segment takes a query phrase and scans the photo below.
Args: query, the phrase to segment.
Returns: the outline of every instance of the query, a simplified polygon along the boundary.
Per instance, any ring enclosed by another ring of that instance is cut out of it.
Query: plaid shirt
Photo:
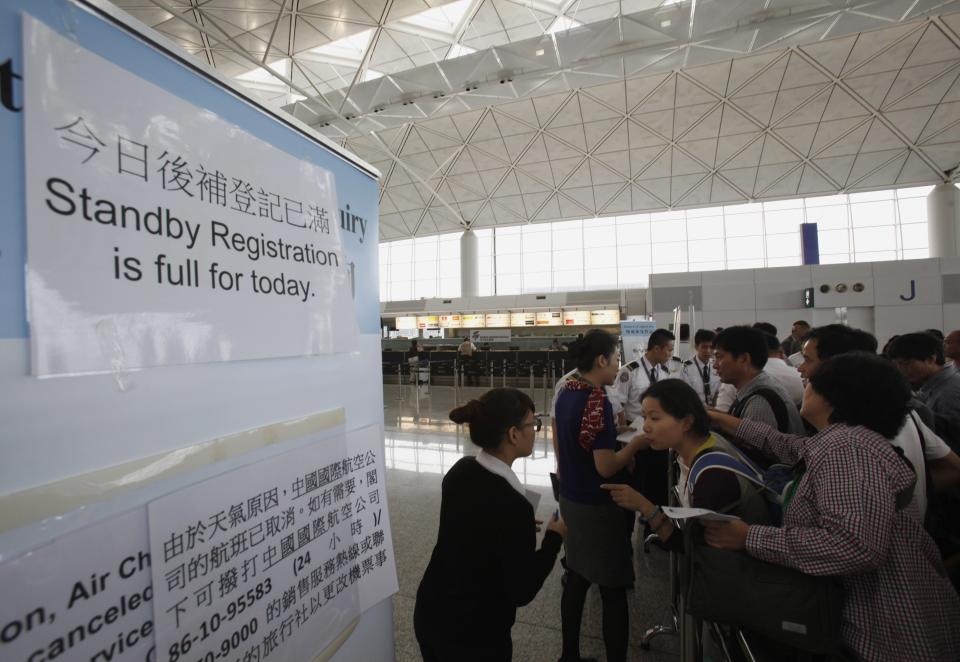
[[[895,495],[913,482],[911,470],[896,454],[888,440],[861,426],[830,425],[811,438],[784,435],[763,423],[744,421],[737,430],[736,439],[790,464],[803,459],[807,466],[784,518],[783,527],[749,526],[745,550],[757,558],[795,568],[807,574],[839,576],[845,589],[842,631],[844,642],[862,661],[939,661],[960,659],[960,600],[946,578],[937,549],[918,521],[895,508]]]

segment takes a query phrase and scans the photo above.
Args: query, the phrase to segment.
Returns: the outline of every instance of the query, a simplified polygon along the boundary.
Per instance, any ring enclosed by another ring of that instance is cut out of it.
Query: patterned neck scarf
[[[578,380],[568,380],[564,385],[564,390],[581,391],[590,391],[583,412],[578,442],[583,449],[590,452],[596,438],[605,428],[603,412],[603,404],[606,397],[605,390],[601,387],[592,385],[584,381]]]

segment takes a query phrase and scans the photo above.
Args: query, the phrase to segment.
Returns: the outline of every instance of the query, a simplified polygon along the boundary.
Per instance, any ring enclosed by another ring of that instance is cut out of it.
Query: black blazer
[[[508,636],[516,615],[516,608],[532,601],[551,571],[563,540],[556,532],[546,531],[540,550],[536,549],[536,527],[532,505],[502,477],[488,471],[471,456],[458,461],[443,478],[441,510],[438,539],[417,594],[415,617],[418,638],[461,643],[465,647]]]

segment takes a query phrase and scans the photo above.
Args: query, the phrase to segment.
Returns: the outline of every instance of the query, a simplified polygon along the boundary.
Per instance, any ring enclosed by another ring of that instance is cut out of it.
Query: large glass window
[[[903,189],[631,215],[475,230],[478,241],[479,295],[645,287],[651,273],[718,270],[801,265],[801,223],[817,223],[821,264],[921,258],[928,256],[926,197],[932,187]],[[458,296],[460,291],[459,233],[386,242],[379,246],[381,300]]]

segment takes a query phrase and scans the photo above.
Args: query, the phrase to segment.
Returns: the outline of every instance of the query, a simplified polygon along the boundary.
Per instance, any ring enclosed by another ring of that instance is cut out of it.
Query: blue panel
[[[818,228],[817,223],[802,223],[801,228],[802,262],[805,265],[820,264],[819,253]]]
[[[359,170],[339,155],[298,131],[242,101],[230,91],[114,24],[67,0],[1,0],[0,5],[0,64],[10,63],[1,70],[5,104],[0,109],[0,142],[4,147],[4,157],[0,163],[0,196],[4,211],[0,233],[0,338],[24,338],[28,336],[25,308],[24,264],[25,254],[24,143],[22,113],[16,110],[22,103],[23,94],[22,81],[13,77],[23,72],[21,12],[28,13],[83,47],[201,108],[209,109],[225,120],[299,159],[313,163],[334,172],[342,219],[349,214],[366,220],[365,236],[344,231],[344,250],[354,264],[358,321],[362,333],[379,333],[378,226],[378,187],[374,177]]]

